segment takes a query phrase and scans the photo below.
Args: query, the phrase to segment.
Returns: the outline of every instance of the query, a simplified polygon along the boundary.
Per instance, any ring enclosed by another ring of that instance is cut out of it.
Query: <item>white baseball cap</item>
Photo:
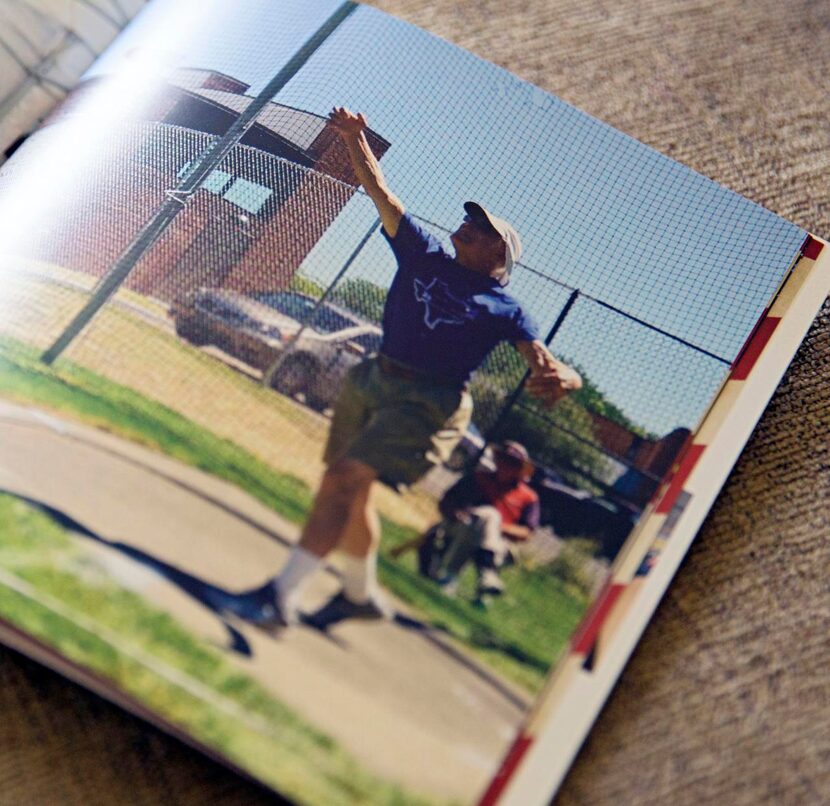
[[[500,285],[504,286],[508,284],[514,264],[519,260],[522,252],[522,245],[520,237],[514,227],[504,220],[493,215],[477,202],[467,201],[463,206],[465,211],[473,218],[484,218],[501,237],[505,244],[505,271],[499,280]]]

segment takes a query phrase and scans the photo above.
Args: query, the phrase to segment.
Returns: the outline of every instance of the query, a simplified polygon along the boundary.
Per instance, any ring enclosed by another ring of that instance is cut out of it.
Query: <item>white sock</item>
[[[299,546],[295,546],[292,550],[288,559],[276,579],[279,597],[283,605],[298,595],[314,572],[324,564],[323,559],[311,553]]]
[[[368,601],[375,591],[376,581],[377,553],[371,550],[367,557],[359,557],[343,553],[342,562],[343,594],[352,602],[360,604]]]

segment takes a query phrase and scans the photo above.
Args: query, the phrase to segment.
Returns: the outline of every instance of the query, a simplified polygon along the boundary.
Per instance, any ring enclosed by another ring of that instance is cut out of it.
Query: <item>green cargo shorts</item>
[[[355,366],[347,373],[335,407],[324,456],[327,466],[343,457],[359,460],[376,470],[381,481],[396,489],[413,484],[432,467],[446,461],[454,450],[470,423],[473,405],[471,396],[467,390],[454,385],[436,383],[427,378],[407,379],[382,371],[375,357]]]

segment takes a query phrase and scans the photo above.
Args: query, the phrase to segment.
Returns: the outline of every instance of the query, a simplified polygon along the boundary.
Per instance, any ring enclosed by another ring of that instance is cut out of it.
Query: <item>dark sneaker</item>
[[[223,609],[266,631],[271,632],[284,628],[294,626],[300,622],[296,609],[288,607],[281,601],[275,580],[271,579],[260,587],[245,591],[228,598]]]
[[[366,603],[357,603],[347,598],[342,591],[316,612],[304,618],[307,623],[319,629],[324,629],[343,620],[354,619],[369,621],[381,621],[394,619],[396,613],[379,594],[373,594]]]

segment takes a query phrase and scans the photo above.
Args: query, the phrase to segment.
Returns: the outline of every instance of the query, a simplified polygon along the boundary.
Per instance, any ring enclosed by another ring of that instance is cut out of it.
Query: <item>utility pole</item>
[[[40,357],[43,362],[50,365],[58,358],[121,285],[147,251],[151,249],[202,183],[240,141],[267,103],[290,81],[341,23],[358,8],[358,4],[348,1],[342,3],[272,79],[235,121],[224,135],[209,146],[190,168],[175,189],[167,191],[167,198],[125,249],[108,272],[98,284],[87,302],[56,340]]]

